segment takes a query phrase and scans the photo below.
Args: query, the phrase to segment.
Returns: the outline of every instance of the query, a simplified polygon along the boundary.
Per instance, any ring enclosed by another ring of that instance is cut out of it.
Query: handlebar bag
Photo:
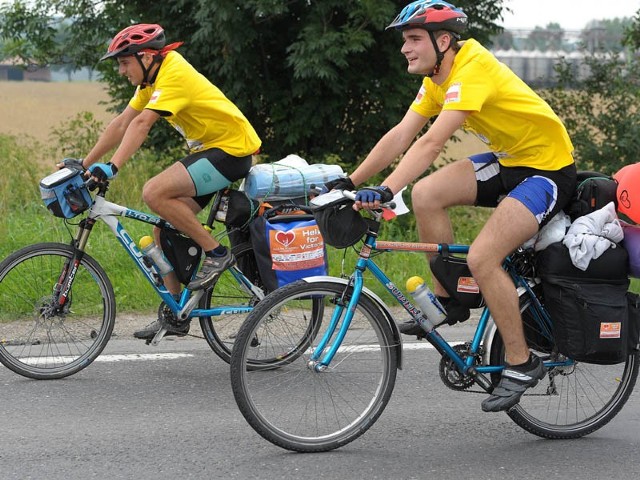
[[[87,210],[93,204],[93,200],[84,183],[84,179],[81,170],[65,167],[53,173],[41,180],[40,185],[41,197],[45,205],[54,216],[62,218],[72,218]]]
[[[313,215],[296,211],[290,213],[280,214],[278,207],[266,211],[263,215],[253,220],[249,226],[252,246],[264,288],[269,292],[296,280],[310,276],[327,275],[328,269],[328,262],[326,249],[324,241]]]

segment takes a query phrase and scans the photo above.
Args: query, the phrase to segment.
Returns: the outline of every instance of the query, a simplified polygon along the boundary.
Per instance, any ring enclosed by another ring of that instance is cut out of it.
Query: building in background
[[[35,68],[25,67],[23,62],[18,59],[2,59],[0,62],[0,81],[51,81],[51,70],[48,68]]]

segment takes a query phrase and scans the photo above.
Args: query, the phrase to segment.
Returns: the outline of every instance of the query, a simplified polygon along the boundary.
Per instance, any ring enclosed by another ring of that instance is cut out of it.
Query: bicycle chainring
[[[180,328],[184,326],[184,322],[180,321],[168,305],[167,306],[163,301],[158,308],[158,320],[161,325],[169,329],[176,328]]]
[[[447,387],[453,390],[464,391],[474,385],[475,379],[469,375],[463,375],[458,369],[454,362],[449,358],[444,355],[441,359],[439,367],[440,378]],[[455,345],[453,348],[464,360],[469,356],[470,343],[464,343],[466,344]],[[480,365],[480,357],[479,355],[475,357],[474,365]]]

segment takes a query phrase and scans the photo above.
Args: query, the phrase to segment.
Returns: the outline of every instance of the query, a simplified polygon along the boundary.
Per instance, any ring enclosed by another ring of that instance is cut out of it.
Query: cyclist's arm
[[[356,170],[349,176],[355,185],[361,184],[390,165],[398,156],[407,150],[417,135],[427,123],[429,119],[419,114],[412,110],[408,110],[403,119],[383,136]]]
[[[445,110],[438,117],[426,133],[416,141],[406,153],[398,166],[390,176],[381,183],[396,193],[427,170],[430,165],[437,159],[447,141],[462,125],[471,112],[467,111]]]
[[[160,114],[153,110],[145,109],[131,121],[125,132],[121,142],[110,161],[114,165],[120,170],[133,154],[137,151],[144,141],[154,123],[160,118]]]
[[[131,123],[141,112],[128,106],[123,111],[110,122],[95,145],[83,160],[83,167],[88,167],[102,158],[106,154],[121,143],[127,129]]]

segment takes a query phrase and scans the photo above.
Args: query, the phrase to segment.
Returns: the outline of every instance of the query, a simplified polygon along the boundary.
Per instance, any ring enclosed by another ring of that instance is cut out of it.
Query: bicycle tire
[[[585,436],[601,428],[617,415],[628,399],[634,388],[638,374],[638,351],[629,354],[625,362],[615,365],[600,365],[577,362],[570,367],[553,367],[536,386],[526,391],[518,404],[506,413],[518,426],[531,433],[546,439],[573,439]],[[504,364],[504,345],[498,331],[493,341],[490,354],[491,364]],[[530,298],[522,298],[521,308],[524,318],[532,307]],[[532,351],[544,358],[555,354],[537,350],[534,342],[527,340]],[[494,383],[498,378],[493,378]]]
[[[246,317],[246,313],[236,314],[232,313],[216,317],[206,316],[199,319],[202,332],[208,344],[215,354],[227,363],[230,363],[231,354],[237,333]],[[247,293],[231,274],[229,271],[225,271],[209,289],[207,289],[200,302],[199,308],[206,309],[220,305],[253,306],[257,304],[259,299]],[[246,277],[257,285],[261,287],[260,277],[257,264],[253,253],[253,249],[250,243],[243,243],[231,248],[238,266]]]
[[[314,452],[329,451],[349,443],[362,435],[375,423],[388,403],[394,387],[398,368],[396,351],[397,343],[382,311],[372,300],[363,295],[358,302],[351,325],[335,357],[326,369],[319,371],[308,364],[310,356],[322,338],[334,309],[327,306],[335,305],[345,291],[345,285],[331,280],[310,283],[302,280],[280,288],[263,299],[248,316],[238,335],[231,359],[231,379],[234,396],[241,412],[252,428],[266,440],[285,449],[300,452]],[[249,361],[255,357],[251,343],[256,334],[262,340],[259,349],[269,351],[268,356],[273,357],[272,351],[285,352],[282,362],[262,369],[252,369]],[[309,323],[315,323],[314,334],[307,338],[307,349],[299,351],[300,337],[309,333]]]
[[[111,337],[115,322],[115,295],[110,281],[101,266],[90,255],[84,255],[75,275],[68,302],[61,312],[56,304],[54,290],[66,262],[73,256],[74,250],[70,245],[55,243],[42,243],[25,247],[13,253],[0,263],[0,362],[15,373],[34,379],[56,379],[66,377],[81,371],[93,362],[103,350]]]

